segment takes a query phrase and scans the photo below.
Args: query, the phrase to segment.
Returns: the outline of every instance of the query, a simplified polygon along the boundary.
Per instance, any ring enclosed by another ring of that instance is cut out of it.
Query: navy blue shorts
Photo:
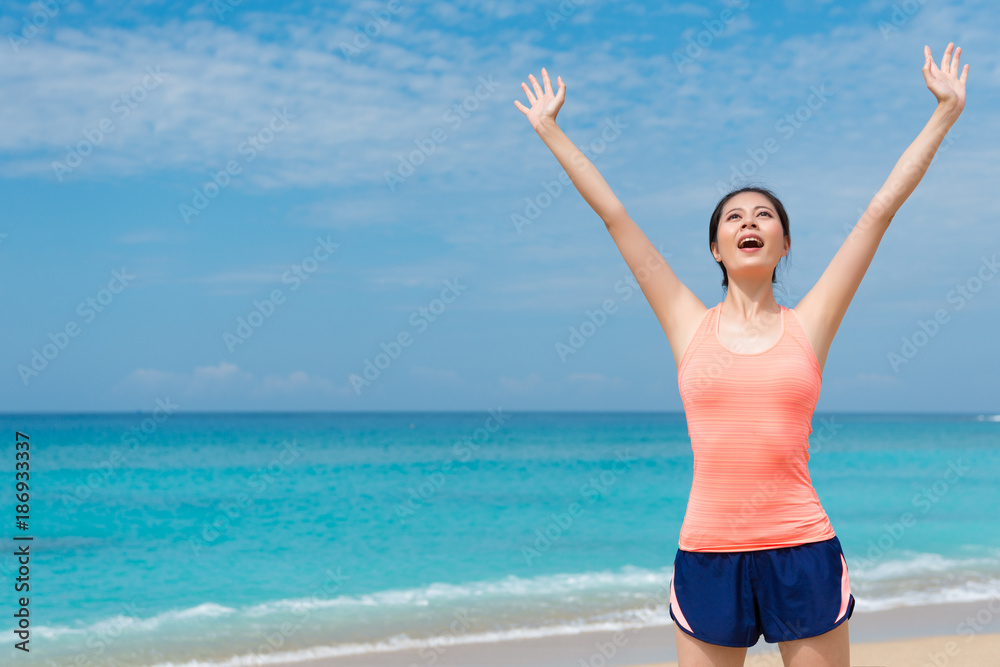
[[[851,593],[846,562],[838,539],[834,537],[829,540],[783,548],[738,552],[693,552],[677,550],[671,584],[670,616],[682,630],[700,640],[711,644],[735,647],[754,646],[762,633],[766,642],[777,643],[821,635],[840,625],[852,615],[855,601]]]

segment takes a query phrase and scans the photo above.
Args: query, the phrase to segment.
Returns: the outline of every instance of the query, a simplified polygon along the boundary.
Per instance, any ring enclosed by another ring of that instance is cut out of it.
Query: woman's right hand
[[[547,72],[543,66],[541,71],[544,84],[544,91],[533,75],[528,75],[534,89],[534,94],[523,81],[521,85],[526,94],[531,107],[527,108],[517,100],[513,102],[527,117],[533,128],[537,130],[542,123],[549,122],[554,122],[565,98],[565,85],[559,76],[557,80],[559,88],[557,93],[553,94],[552,86]]]
[[[964,108],[966,96],[966,83],[969,65],[965,65],[963,70],[959,73],[959,61],[961,54],[961,47],[956,47],[952,41],[947,46],[943,55],[940,68],[933,62],[930,47],[926,45],[924,49],[925,59],[923,70],[924,77],[928,87],[935,96],[939,104],[955,111],[956,118]]]

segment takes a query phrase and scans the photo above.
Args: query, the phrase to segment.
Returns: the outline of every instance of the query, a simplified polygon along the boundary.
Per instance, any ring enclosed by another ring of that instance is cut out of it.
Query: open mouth
[[[757,250],[763,247],[763,240],[761,237],[754,235],[747,235],[739,240],[738,247],[741,251],[746,251],[748,252]]]

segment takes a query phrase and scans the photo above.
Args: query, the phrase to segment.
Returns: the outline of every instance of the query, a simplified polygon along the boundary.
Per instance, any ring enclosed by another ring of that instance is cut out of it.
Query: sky
[[[791,308],[809,291],[937,103],[921,76],[925,43],[938,63],[949,40],[961,46],[969,69],[966,107],[919,186],[893,220],[831,345],[817,411],[1000,413],[1000,276],[1000,213],[996,206],[1000,95],[999,8],[993,1],[823,2],[423,2],[408,0],[315,4],[242,1],[113,3],[2,3],[0,58],[0,269],[4,286],[0,412],[285,410],[683,410],[669,342],[600,219],[576,191],[559,180],[561,167],[513,103],[526,100],[519,84],[544,67],[568,85],[558,124],[592,161],[676,274],[709,307],[722,301],[721,272],[708,250],[708,217],[731,178],[767,185],[780,196],[790,216],[791,252],[778,268],[777,301]]]

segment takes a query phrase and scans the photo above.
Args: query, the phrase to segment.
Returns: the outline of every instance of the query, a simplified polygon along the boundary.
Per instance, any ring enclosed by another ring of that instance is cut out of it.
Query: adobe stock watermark
[[[539,218],[543,210],[547,209],[565,191],[569,190],[572,183],[569,173],[563,169],[552,181],[541,181],[542,190],[533,197],[526,197],[524,207],[521,213],[512,213],[510,219],[517,233],[521,234],[524,228]],[[602,132],[585,146],[578,146],[579,154],[575,154],[572,159],[576,168],[588,168],[581,160],[581,156],[593,162],[594,157],[603,153],[607,147],[621,136],[623,129],[630,127],[621,121],[618,115],[613,120],[605,117]]]
[[[32,379],[38,377],[62,351],[66,349],[73,338],[77,337],[82,331],[82,326],[93,322],[99,313],[104,312],[116,298],[135,278],[124,266],[121,270],[112,270],[111,277],[105,287],[99,290],[95,295],[89,296],[78,304],[75,311],[82,320],[82,324],[71,318],[61,329],[48,335],[49,342],[42,345],[40,350],[36,348],[31,349],[31,357],[27,364],[18,364],[16,369],[23,383],[26,387]]]
[[[355,27],[355,34],[350,44],[342,41],[339,46],[341,54],[347,62],[351,62],[351,58],[359,55],[372,44],[374,39],[380,36],[393,17],[399,14],[402,10],[402,0],[388,0],[385,9],[376,10],[370,10],[369,14],[373,19]]]
[[[243,0],[212,0],[212,6],[220,20],[224,20],[226,14],[230,12],[243,3]]]
[[[121,436],[120,441],[121,445],[126,448],[124,452],[115,446],[103,461],[99,463],[96,470],[88,474],[85,479],[74,487],[71,494],[61,494],[60,498],[64,506],[72,506],[76,507],[89,500],[94,491],[106,483],[125,462],[127,455],[135,452],[141,444],[145,443],[181,406],[171,402],[170,397],[163,399],[156,399],[154,408],[151,415],[144,418]]]
[[[763,312],[761,316],[761,322],[747,323],[743,330],[745,335],[735,343],[733,348],[718,349],[721,347],[716,345],[711,362],[707,366],[703,363],[698,365],[698,376],[692,380],[688,380],[687,367],[679,370],[679,382],[689,386],[699,392],[707,390],[719,379],[725,377],[729,369],[734,363],[734,356],[732,352],[739,354],[744,353],[747,348],[747,342],[766,331],[776,329],[782,315]]]
[[[335,571],[328,567],[325,571],[326,579],[305,601],[313,604],[296,604],[288,611],[296,618],[295,622],[283,621],[276,631],[265,633],[261,632],[262,641],[253,649],[249,651],[248,663],[240,660],[239,664],[255,664],[259,665],[276,664],[274,660],[268,658],[283,647],[288,639],[296,634],[312,615],[312,609],[316,607],[315,603],[332,599],[332,595],[342,590],[343,586],[351,577],[342,573],[339,565]]]
[[[744,667],[784,667],[784,662],[780,650],[775,644],[773,648],[769,645],[764,652],[745,656],[747,658],[744,663]],[[801,625],[801,621],[797,619],[792,622],[797,625]],[[869,667],[867,666],[858,666],[861,667]]]
[[[20,49],[24,46],[39,33],[40,29],[44,28],[49,22],[59,16],[63,5],[69,4],[70,0],[44,0],[40,2],[33,2],[29,4],[30,8],[38,8],[32,13],[21,18],[21,29],[17,32],[8,32],[7,35],[10,46],[15,55],[19,55]]]
[[[763,511],[769,511],[768,505],[775,498],[787,492],[789,482],[793,482],[793,476],[789,470],[783,468],[774,473],[769,480],[757,480],[754,489],[744,492],[740,509],[738,513],[727,513],[727,521],[730,528],[741,528]],[[821,450],[823,445],[832,440],[838,431],[844,428],[843,424],[836,423],[833,417],[829,419],[824,417],[819,420],[823,427],[814,433],[815,437],[810,438],[808,449],[809,456]]]
[[[105,659],[109,659],[106,655],[109,648],[117,642],[128,629],[137,627],[141,623],[150,617],[141,617],[134,597],[128,602],[119,602],[118,605],[122,611],[112,614],[110,620],[85,629],[85,644],[91,651],[82,651],[76,654],[72,660],[66,660],[67,664],[86,666],[98,664]],[[105,656],[102,658],[95,658],[95,656]]]
[[[745,661],[742,663],[742,667],[786,667],[782,656],[780,644],[767,644],[762,642],[763,646],[759,643],[756,647],[764,650],[759,653],[747,653]],[[787,633],[792,636],[809,636],[814,626],[807,626],[804,619],[800,617],[792,618],[787,617],[783,621]],[[850,667],[890,667],[883,664],[876,665],[851,663]],[[811,665],[808,661],[805,665]]]
[[[778,138],[771,136],[762,142],[761,146],[746,149],[748,158],[739,165],[731,165],[730,179],[728,184],[722,181],[717,181],[717,189],[722,196],[753,174],[766,164],[770,156],[778,152],[782,145]],[[818,88],[814,85],[810,86],[810,92],[804,103],[792,112],[787,113],[775,122],[774,129],[786,142],[818,111],[827,103],[829,97],[832,93],[825,89],[825,83]]]
[[[593,642],[594,650],[587,658],[580,658],[578,664],[582,667],[606,667],[610,661],[614,659],[620,649],[624,648],[629,643],[629,637],[624,630],[618,630],[611,636],[609,641],[597,641]],[[638,627],[629,628],[634,633],[639,631]],[[669,604],[669,595],[666,600]]]
[[[975,615],[968,616],[956,627],[956,634],[966,636],[966,642],[971,641],[971,634],[984,632],[990,624],[1000,616],[1000,595],[993,593],[985,607],[978,610]]]
[[[989,628],[1000,614],[1000,596],[993,592],[984,606],[977,610],[975,614],[967,616],[956,628],[955,634],[964,638],[964,644],[967,645],[973,641],[976,635],[991,631],[996,632],[996,628]],[[941,651],[928,651],[926,660],[921,667],[947,667],[952,664],[952,659],[961,654],[963,647],[956,641],[949,639],[943,646]]]
[[[286,297],[281,288],[275,288],[262,301],[254,300],[253,307],[244,319],[242,315],[236,318],[236,326],[233,332],[225,331],[222,335],[222,340],[232,355],[236,348],[246,342],[276,311],[279,306],[285,303]],[[282,275],[282,284],[290,285],[289,291],[294,292],[318,270],[320,264],[328,260],[339,247],[340,243],[332,243],[329,235],[325,238],[316,237],[316,244],[311,253],[298,262],[291,265]]]
[[[899,32],[901,27],[905,24],[926,4],[927,0],[903,0],[903,1],[892,5],[888,20],[882,19],[879,20],[877,26],[884,40],[887,41],[892,33]]]
[[[502,406],[488,411],[489,415],[481,427],[476,428],[469,438],[455,442],[452,448],[452,458],[442,464],[437,470],[423,475],[424,479],[419,484],[410,486],[407,490],[410,496],[405,502],[395,504],[395,513],[403,522],[412,517],[423,507],[425,502],[437,493],[444,485],[447,480],[446,476],[464,468],[456,468],[455,461],[468,462],[476,451],[489,441],[492,434],[500,430],[510,417],[502,413]]]
[[[404,328],[388,343],[384,342],[380,343],[381,352],[375,355],[373,360],[365,357],[364,368],[360,374],[351,374],[347,379],[359,397],[363,388],[371,386],[392,363],[401,356],[404,349],[412,344],[415,338]],[[454,301],[467,289],[468,285],[462,284],[460,277],[453,280],[446,280],[438,298],[433,299],[425,306],[421,306],[409,316],[409,325],[415,329],[415,334],[420,334],[427,330],[432,323],[436,322]]]
[[[558,5],[555,11],[548,9],[546,11],[546,17],[548,24],[551,29],[555,29],[559,24],[564,22],[576,13],[576,12],[584,3],[579,0],[561,0]]]
[[[733,7],[727,7],[720,12],[718,18],[702,21],[705,28],[697,32],[697,28],[690,28],[685,31],[687,44],[682,51],[675,50],[672,55],[672,60],[680,73],[684,74],[684,67],[692,64],[705,53],[708,48],[724,33],[727,26],[734,21],[737,15]],[[749,0],[742,0],[735,3],[734,8],[739,11],[745,10],[750,4]]]
[[[226,163],[225,168],[209,174],[210,179],[201,186],[192,189],[193,195],[190,205],[181,202],[178,207],[179,213],[185,224],[190,224],[192,216],[200,216],[213,200],[219,196],[222,190],[229,186],[233,177],[243,173],[243,166],[239,161],[231,159]],[[243,157],[242,164],[249,164],[270,144],[274,141],[275,137],[287,129],[291,120],[297,117],[284,106],[280,111],[276,108],[272,109],[272,116],[256,133],[249,135],[237,145],[236,152]]]
[[[447,141],[450,137],[444,127],[436,127],[425,135],[414,139],[415,149],[406,154],[397,154],[398,163],[394,171],[385,170],[384,179],[391,193],[410,176],[436,151],[437,146]],[[442,119],[453,131],[458,129],[471,113],[479,109],[481,104],[490,97],[500,84],[494,81],[492,74],[485,78],[481,76],[478,78],[479,84],[472,93],[461,100],[452,104],[442,115]]]
[[[59,182],[81,165],[86,157],[93,153],[96,147],[102,144],[106,137],[117,129],[114,119],[109,116],[101,119],[94,128],[82,130],[84,139],[71,146],[66,146],[66,153],[62,161],[52,161],[51,166]],[[162,73],[158,64],[155,68],[149,66],[145,68],[146,75],[126,93],[119,96],[110,104],[110,110],[121,124],[147,97],[149,93],[156,89],[170,73]]]
[[[198,534],[189,537],[189,544],[196,558],[200,555],[202,548],[215,542],[241,519],[246,511],[262,493],[286,471],[286,467],[302,455],[295,439],[282,441],[280,453],[268,463],[267,468],[261,467],[244,480],[250,492],[240,492],[234,499],[219,504],[216,512],[210,520],[203,520]]]
[[[561,362],[565,364],[569,356],[574,354],[584,347],[608,321],[608,317],[618,312],[619,304],[615,298],[608,298],[603,301],[600,308],[585,311],[585,318],[580,324],[569,327],[569,335],[566,342],[560,341],[555,342],[555,351]],[[660,257],[650,253],[643,265],[636,270],[637,276],[630,272],[626,274],[614,284],[613,289],[616,294],[622,295],[621,302],[627,302],[633,294],[641,290],[640,283],[644,283],[659,269],[666,266],[665,258],[669,258],[672,253],[665,253],[659,248]]]
[[[854,232],[862,233],[875,223],[882,223],[888,205],[896,199],[903,184],[906,179],[897,179],[890,182],[882,189],[878,191],[864,210],[859,209],[860,218],[854,223],[846,222],[841,226],[845,234],[845,240],[849,241],[859,238]],[[955,138],[959,138],[963,135],[950,131],[943,139],[941,144],[936,148],[916,153],[902,164],[902,172],[906,173],[916,171],[920,171],[920,178],[939,156],[947,152],[953,144]]]
[[[448,634],[434,637],[426,647],[420,649],[419,653],[422,659],[423,664],[428,666],[436,663],[440,657],[446,653],[448,647],[462,643],[460,636],[467,634],[474,621],[468,617],[469,609],[464,607],[460,607],[451,613],[454,619],[449,625]],[[422,667],[416,662],[410,662],[407,667]]]
[[[584,658],[579,658],[579,667],[607,667],[617,654],[619,649],[623,648],[630,642],[625,630],[620,630],[611,635],[610,641],[597,641],[593,643],[594,651]],[[635,610],[636,615],[641,618],[650,619],[655,617],[658,611],[669,606],[670,600],[670,584],[663,586],[661,585],[655,593],[645,599],[640,609]],[[633,636],[647,626],[646,623],[640,621],[627,630]]]
[[[607,492],[630,468],[638,458],[630,455],[627,447],[623,450],[616,450],[616,457],[609,470],[602,470],[599,475],[592,476],[578,489],[583,501],[571,502],[564,512],[550,514],[550,521],[543,528],[536,528],[535,533],[536,538],[531,545],[522,545],[521,553],[528,565],[550,549],[570,528],[586,509]]]
[[[887,352],[887,360],[894,373],[899,373],[901,367],[909,363],[940,331],[951,319],[951,315],[946,308],[938,308],[930,319],[917,321],[917,327],[910,335],[901,337],[901,344],[897,351]],[[963,282],[955,285],[946,295],[946,302],[952,304],[952,311],[959,311],[982,290],[985,284],[992,280],[1000,268],[996,253],[990,258],[983,256],[975,273]]]
[[[942,475],[929,486],[922,489],[912,497],[911,504],[918,509],[920,516],[926,515],[972,468],[969,464],[959,459],[948,461],[948,467]],[[919,516],[908,510],[902,513],[896,522],[883,524],[883,531],[876,540],[869,540],[866,558],[855,558],[855,564],[861,568],[871,567],[896,545],[908,530],[917,524]]]

